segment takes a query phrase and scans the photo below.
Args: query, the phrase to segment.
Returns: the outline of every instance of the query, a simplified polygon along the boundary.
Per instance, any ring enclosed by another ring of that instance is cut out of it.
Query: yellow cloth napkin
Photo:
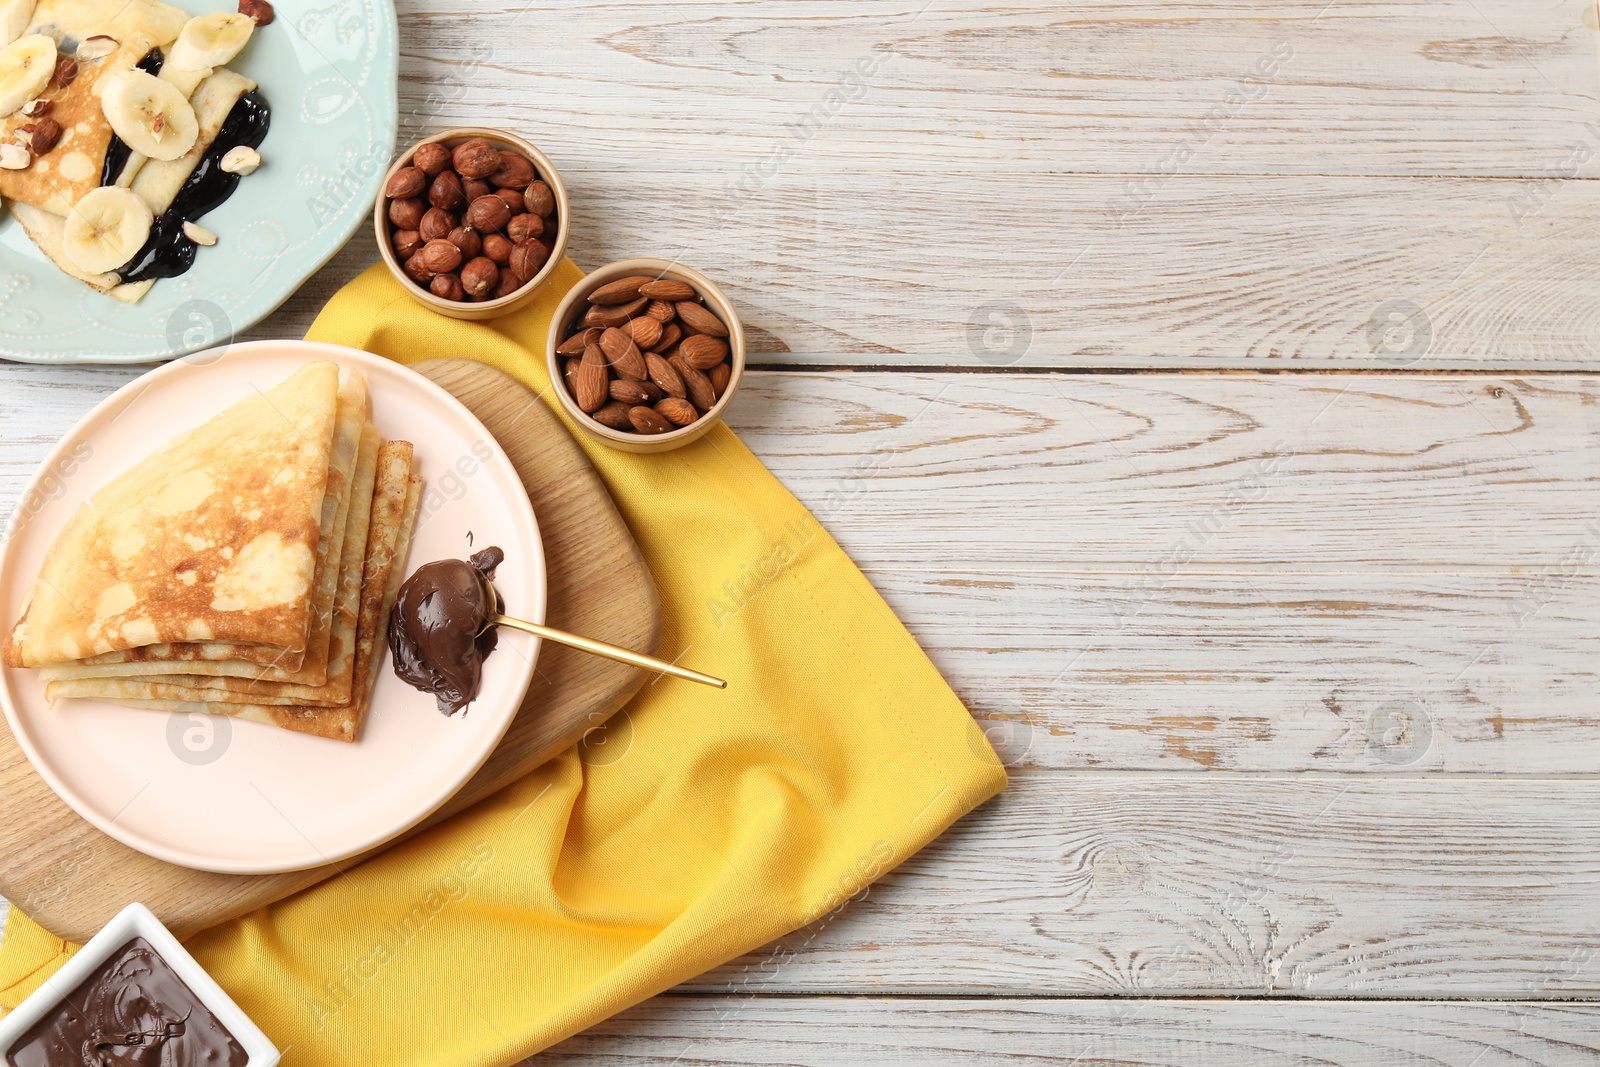
[[[633,457],[576,434],[631,527],[658,583],[666,617],[662,652],[729,678],[725,693],[673,681],[647,686],[608,727],[604,745],[566,752],[520,782],[425,834],[309,891],[191,938],[188,948],[283,1050],[285,1066],[369,1063],[389,1067],[510,1064],[670,987],[823,917],[1005,786],[1005,772],[963,706],[843,551],[725,426],[696,443],[665,455]],[[583,276],[569,261],[535,304],[490,324],[464,324],[429,313],[407,297],[380,264],[333,298],[308,335],[408,361],[467,354],[515,375],[537,393],[549,389],[543,354],[549,319],[561,295]],[[13,1007],[72,950],[12,909],[0,953],[0,1003]]]

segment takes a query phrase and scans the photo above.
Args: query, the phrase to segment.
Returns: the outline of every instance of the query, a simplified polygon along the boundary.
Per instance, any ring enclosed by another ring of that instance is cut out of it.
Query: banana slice
[[[168,54],[165,65],[177,70],[195,71],[224,66],[234,58],[247,44],[256,25],[254,19],[246,15],[220,11],[192,18],[186,23]]]
[[[102,110],[112,129],[133,151],[158,160],[172,160],[181,157],[194,146],[199,132],[197,115],[181,91],[170,83],[141,70],[131,69],[118,72],[105,79],[101,92]]]
[[[32,20],[35,6],[35,0],[0,0],[0,45],[8,44],[22,36]]]
[[[57,58],[55,41],[47,35],[35,34],[18,38],[0,49],[0,117],[10,116],[41,93],[53,75]]]
[[[88,273],[96,274],[114,271],[127,263],[143,246],[149,237],[154,219],[152,209],[142,198],[128,190],[110,186],[95,189],[80,199],[66,219],[63,241],[63,253],[78,268]]]

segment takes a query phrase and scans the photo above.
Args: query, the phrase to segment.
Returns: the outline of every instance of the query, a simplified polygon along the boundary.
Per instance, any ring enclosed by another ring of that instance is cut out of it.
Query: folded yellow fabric
[[[649,686],[614,721],[601,757],[570,751],[484,803],[331,881],[191,939],[189,949],[285,1052],[285,1066],[372,1063],[391,1067],[510,1064],[663,990],[822,917],[1006,785],[1004,771],[961,703],[842,550],[725,426],[665,456],[632,456],[578,436],[633,531],[658,582],[665,614],[663,652],[668,659],[692,648],[692,662],[729,678],[725,693],[666,683]],[[550,387],[542,353],[550,316],[563,293],[583,275],[567,262],[539,301],[489,325],[456,322],[422,310],[377,266],[331,300],[309,337],[355,346],[405,362],[470,353],[543,393]],[[12,910],[0,952],[0,1003],[12,1006],[64,961],[70,949]]]

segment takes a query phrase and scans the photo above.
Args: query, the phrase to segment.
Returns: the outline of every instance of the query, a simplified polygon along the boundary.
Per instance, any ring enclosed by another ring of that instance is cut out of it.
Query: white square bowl
[[[145,906],[134,902],[121,911],[33,994],[0,1021],[0,1063],[6,1062],[11,1048],[19,1038],[55,1008],[94,971],[134,938],[144,938],[230,1033],[248,1055],[247,1067],[275,1067],[281,1057],[277,1048]]]

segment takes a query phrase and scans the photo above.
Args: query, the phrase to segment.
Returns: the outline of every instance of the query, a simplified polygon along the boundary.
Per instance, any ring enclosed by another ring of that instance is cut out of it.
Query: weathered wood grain
[[[967,702],[1008,764],[1020,768],[1290,772],[1595,774],[1600,768],[1600,677],[1600,489],[1591,461],[1599,389],[1591,378],[1309,376],[752,374],[731,414],[734,426],[851,552]],[[40,454],[94,398],[130,373],[18,367],[0,401],[0,426],[25,419],[38,432],[0,435],[0,503],[12,499]]]
[[[1129,366],[1367,365],[1599,367],[1600,316],[1583,287],[1600,258],[1594,183],[1574,179],[1600,174],[1600,79],[1593,5],[1579,0],[1533,6],[1513,0],[1371,3],[1251,0],[1243,4],[867,4],[840,2],[531,5],[432,0],[402,11],[402,137],[493,115],[539,142],[560,166],[574,197],[573,257],[586,268],[637,254],[676,255],[716,276],[740,306],[762,359],[783,363]],[[297,300],[267,327],[299,333],[313,305]],[[1396,306],[1406,313],[1395,332],[1383,328]]]
[[[1372,1067],[1437,1067],[1441,1064],[1482,1067],[1566,1067],[1600,1058],[1600,1006],[1519,1002],[1272,1002],[1204,999],[1172,1001],[1093,999],[915,999],[690,996],[670,995],[653,999],[525,1062],[530,1067],[577,1067],[581,1065],[784,1064],[793,1067],[848,1067],[914,1063],[928,1067],[1197,1067]]]
[[[1600,782],[1517,778],[1199,775],[1048,772],[1018,774],[1008,789],[829,919],[688,983],[690,990],[740,994],[888,992],[903,994],[1141,995],[1248,994],[1327,997],[1593,998],[1600,994],[1600,922],[1593,889],[1600,876]]]
[[[667,6],[644,3],[481,4],[471,0],[428,0],[401,8],[403,117],[460,123],[492,111],[500,122],[526,129],[563,165],[610,170],[675,169],[700,189],[717,190],[748,171],[760,176],[780,143],[795,147],[778,165],[793,171],[1157,173],[1179,143],[1194,151],[1174,164],[1185,173],[1540,174],[1596,116],[1595,14],[1583,0],[1530,4],[1513,0],[1284,0],[1048,3],[902,2],[688,0]]]
[[[1572,548],[1596,541],[1588,526],[1600,516],[1600,477],[1593,465],[1600,381],[1585,376],[1233,375],[894,374],[750,375],[729,416],[737,431],[864,565],[962,571],[986,567],[1116,571],[1136,578],[1176,570],[1419,571],[1517,568],[1531,577],[1562,566]]]

